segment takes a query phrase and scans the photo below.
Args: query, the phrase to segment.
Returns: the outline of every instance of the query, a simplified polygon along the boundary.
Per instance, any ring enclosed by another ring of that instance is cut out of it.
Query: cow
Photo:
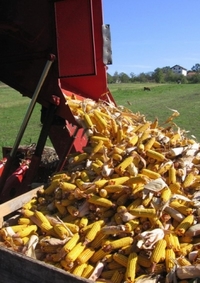
[[[144,91],[148,90],[146,91],[148,91],[152,90],[148,87],[144,87]]]

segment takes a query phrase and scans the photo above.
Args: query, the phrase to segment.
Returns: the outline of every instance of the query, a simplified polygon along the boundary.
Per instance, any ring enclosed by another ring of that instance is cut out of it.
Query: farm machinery
[[[3,148],[3,158],[0,162],[0,201],[1,203],[27,192],[39,169],[47,138],[49,137],[58,157],[58,161],[55,170],[60,172],[69,153],[73,151],[80,151],[87,142],[83,129],[77,123],[66,102],[65,96],[75,96],[80,99],[89,98],[94,100],[107,99],[114,101],[107,87],[106,66],[112,63],[112,55],[110,41],[110,26],[103,24],[102,7],[102,0],[49,0],[21,1],[0,0],[0,80],[26,97],[30,97],[30,103],[23,120],[14,144],[12,148]],[[36,103],[41,104],[41,118],[42,128],[33,152],[30,157],[28,153],[30,149],[26,149],[25,158],[15,166],[17,157],[20,156],[20,143]]]

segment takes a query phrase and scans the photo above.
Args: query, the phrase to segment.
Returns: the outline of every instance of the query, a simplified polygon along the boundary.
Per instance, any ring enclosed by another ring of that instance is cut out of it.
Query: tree
[[[107,74],[107,81],[109,84],[114,83],[113,77],[108,73]]]
[[[119,74],[119,78],[122,83],[128,83],[130,79],[130,78],[126,73],[122,72]]]
[[[119,74],[116,70],[113,76],[113,82],[115,83],[119,83],[120,81]]]
[[[164,81],[164,76],[163,72],[161,68],[157,68],[156,70],[155,68],[154,75],[153,76],[156,82],[159,83],[165,82]]]
[[[198,63],[196,63],[191,69],[191,70],[196,72],[199,73],[200,73],[200,64]]]

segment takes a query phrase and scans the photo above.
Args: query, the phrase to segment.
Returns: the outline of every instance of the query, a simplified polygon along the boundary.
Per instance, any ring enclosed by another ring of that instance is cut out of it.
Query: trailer
[[[59,159],[59,163],[55,170],[58,171],[62,169],[66,156],[73,151],[81,151],[83,146],[87,144],[87,139],[84,135],[83,130],[77,123],[69,108],[66,104],[65,96],[75,96],[80,98],[103,99],[108,99],[114,100],[107,86],[106,70],[108,65],[112,63],[112,56],[110,34],[110,26],[103,23],[102,0],[68,0],[60,1],[38,0],[29,2],[23,1],[0,1],[0,81],[15,89],[25,96],[30,98],[30,103],[19,130],[13,148],[3,148],[4,157],[0,164],[0,203],[4,202],[26,192],[38,171],[47,138],[49,137]],[[26,158],[22,165],[13,168],[22,138],[36,103],[41,104],[41,117],[42,129],[31,158]]]

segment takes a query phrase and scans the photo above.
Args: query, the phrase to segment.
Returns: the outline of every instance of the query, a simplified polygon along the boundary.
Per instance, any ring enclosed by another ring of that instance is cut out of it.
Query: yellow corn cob
[[[93,241],[95,238],[97,234],[100,230],[101,229],[101,225],[100,222],[95,222],[92,226],[90,230],[89,230],[85,236],[85,240],[84,243],[87,244]]]
[[[152,179],[156,179],[161,177],[159,173],[153,171],[145,168],[144,167],[141,171],[141,174],[146,176]]]
[[[140,217],[144,217],[151,218],[156,217],[157,214],[156,209],[150,208],[132,208],[134,209],[129,209],[129,211],[132,215]]]
[[[122,254],[118,253],[114,253],[113,256],[113,258],[116,262],[125,267],[127,267],[128,259],[128,257]]]
[[[111,127],[112,136],[115,138],[117,134],[118,128],[118,126],[115,120],[116,119],[110,119]]]
[[[90,259],[90,262],[94,264],[95,263],[96,263],[101,260],[108,254],[110,253],[105,251],[101,248],[97,250]]]
[[[142,143],[138,143],[137,146],[137,151],[141,154],[145,153],[144,152],[144,144]]]
[[[170,191],[171,189],[172,194],[183,194],[181,190],[181,186],[180,183],[176,182],[174,183],[169,185]]]
[[[73,223],[65,222],[63,218],[64,225],[73,233],[78,233],[79,231],[79,226]],[[75,221],[74,219],[73,222]]]
[[[84,216],[80,219],[79,226],[81,230],[82,228],[87,226],[88,224],[88,218],[85,216]]]
[[[101,173],[103,164],[100,166],[99,165],[97,162],[92,162],[92,163],[91,167],[94,172],[98,175]]]
[[[112,201],[108,199],[100,197],[96,195],[91,195],[93,196],[89,197],[88,202],[98,206],[108,207],[112,207],[113,205]]]
[[[188,216],[186,215],[192,214],[193,209],[191,208],[187,205],[182,204],[177,200],[175,200],[170,203],[170,207],[174,208],[175,209],[181,213],[182,214]]]
[[[127,267],[125,275],[125,279],[126,281],[131,283],[135,282],[136,269],[138,256],[137,255],[135,252],[133,252],[129,255],[128,260]]]
[[[24,217],[28,218],[32,218],[30,217],[34,216],[34,212],[28,209],[22,209],[22,213]]]
[[[156,140],[153,145],[154,148],[158,149],[162,147],[160,142]]]
[[[89,157],[88,153],[82,152],[84,153],[77,154],[76,156],[72,157],[71,163],[76,163],[76,164],[81,162],[85,160]]]
[[[95,154],[101,150],[102,150],[103,145],[103,141],[101,140],[99,140],[97,144],[92,148],[92,151],[90,155],[90,158]]]
[[[171,189],[170,191],[169,187],[165,187],[161,192],[160,198],[163,203],[164,203],[168,202],[171,196]]]
[[[78,242],[80,238],[80,236],[77,232],[76,234],[74,234],[70,240],[64,245],[62,249],[63,251],[68,253],[69,252],[75,247]]]
[[[146,255],[142,253],[139,253],[138,256],[138,264],[143,267],[149,268],[152,264],[149,257]]]
[[[125,232],[128,233],[132,233],[130,232],[134,231],[135,227],[136,229],[139,224],[139,219],[132,219],[134,220],[130,220],[124,224],[125,226]]]
[[[153,146],[156,140],[156,138],[154,137],[152,137],[145,143],[144,147],[145,151],[150,150]]]
[[[124,137],[124,133],[122,128],[121,127],[119,128],[118,126],[117,137],[117,141],[116,139],[117,144],[120,144],[122,141]]]
[[[100,230],[93,241],[90,243],[90,246],[96,250],[96,249],[100,248],[103,241],[105,239],[109,236],[104,234],[106,233],[104,233]]]
[[[154,195],[148,195],[143,199],[141,204],[145,207],[148,207],[152,200],[153,196]]]
[[[84,113],[83,118],[84,121],[86,126],[88,129],[93,128],[94,125],[93,124],[91,119],[90,118],[89,114],[88,113]]]
[[[64,191],[68,191],[66,192],[71,191],[75,190],[76,186],[77,185],[68,182],[64,182],[62,180],[59,184],[59,187]]]
[[[142,204],[142,199],[138,198],[136,198],[131,204],[127,206],[127,209],[128,211],[132,209],[136,208]]]
[[[94,135],[90,137],[90,141],[93,142],[99,142],[97,141],[102,140],[103,141],[105,145],[111,146],[111,143],[110,138],[106,137],[102,135]]]
[[[109,241],[109,240],[104,243],[102,249],[105,251],[111,251],[124,247],[122,246],[127,246],[131,244],[132,244],[133,240],[133,238],[131,237],[123,237],[125,238],[121,238],[116,240]]]
[[[112,178],[108,181],[108,185],[122,185],[129,180],[129,177],[127,176],[122,176],[124,177]]]
[[[127,157],[118,165],[114,168],[115,172],[121,176],[123,176],[125,170],[133,161],[133,156],[129,156]]]
[[[186,177],[183,183],[182,184],[183,188],[187,188],[191,186],[195,181],[196,177],[194,173],[195,172],[190,172]]]
[[[192,244],[188,243],[190,244],[186,243],[182,243],[184,244],[180,244],[180,250],[177,254],[179,255],[186,256],[193,250],[194,245],[191,243]]]
[[[147,179],[149,179],[145,176],[143,175],[139,175],[137,176],[128,178],[130,179],[128,180],[127,181],[127,185],[131,186],[135,184],[145,184],[147,183]]]
[[[107,126],[107,122],[105,118],[100,111],[96,110],[93,111],[93,112],[96,119],[97,122],[98,120],[98,123],[102,131],[103,133],[105,129],[106,131]]]
[[[69,231],[65,228],[63,224],[56,224],[53,226],[54,230],[59,237],[59,238],[64,239],[68,237],[69,235]]]
[[[33,233],[37,231],[38,228],[37,225],[28,225],[28,226],[21,228],[20,231],[15,232],[17,233],[12,237],[18,237],[23,238],[28,236]]]
[[[174,251],[171,249],[167,248],[166,251],[165,256],[165,260],[166,270],[168,274],[171,270],[172,270],[175,265],[175,261],[176,257]]]
[[[83,251],[85,248],[85,244],[84,246],[82,242],[80,242],[75,246],[73,247],[71,251],[68,251],[70,252],[66,255],[65,260],[70,263],[73,262],[75,262],[78,257]]]
[[[146,122],[145,124],[140,125],[138,129],[136,130],[138,133],[142,133],[146,131],[150,126],[150,122]]]
[[[65,206],[64,207],[60,201],[56,201],[54,202],[56,209],[57,207],[58,212],[62,215],[66,215],[67,214],[67,210]]]
[[[184,257],[182,256],[181,256],[177,258],[176,259],[179,266],[185,266],[192,265],[190,261]]]
[[[124,190],[125,187],[126,189],[126,186],[122,185],[107,185],[103,188],[109,193],[115,193],[120,192]]]
[[[30,209],[34,208],[37,203],[37,199],[35,198],[32,199],[28,202],[24,204],[23,204],[22,208],[25,209]]]
[[[76,177],[75,182],[76,185],[79,189],[84,190],[84,187],[85,181],[81,180],[83,179],[77,178]]]
[[[67,262],[67,261],[63,259],[63,260],[60,261],[60,264],[63,269],[67,271],[71,272],[72,268],[73,268],[74,264],[73,262]]]
[[[169,170],[171,167],[173,163],[171,160],[169,160],[165,162],[160,165],[159,163],[158,173],[161,175],[166,174],[164,173],[169,172]]]
[[[87,171],[86,170],[82,170],[84,171],[81,171],[81,179],[85,182],[90,182],[90,178]]]
[[[112,276],[111,278],[111,282],[116,283],[121,283],[124,277],[124,276],[123,272],[121,272],[118,270],[116,270]]]
[[[138,135],[135,135],[131,137],[130,138],[128,141],[128,142],[130,145],[131,146],[135,146],[137,144],[139,137],[138,139]]]
[[[34,223],[28,218],[24,217],[20,217],[18,220],[18,224],[21,225],[29,225]]]
[[[46,188],[44,192],[45,192],[46,195],[51,195],[55,190],[55,189],[59,187],[60,180],[58,179],[54,179],[56,180],[52,180],[50,185]]]
[[[170,233],[166,234],[165,234],[164,238],[166,242],[166,247],[170,249],[172,248],[172,250],[175,245],[173,235]]]
[[[114,161],[121,162],[123,158],[122,155],[121,155],[117,153],[113,153],[111,156],[111,157]]]
[[[47,223],[48,222],[45,222],[41,223],[38,225],[42,231],[46,233],[48,235],[54,236],[57,237],[57,235],[55,231],[54,230],[52,225]]]
[[[156,264],[165,259],[165,253],[166,245],[166,241],[164,239],[160,239],[162,240],[157,241],[151,255],[150,260],[152,263],[156,263]]]
[[[138,144],[142,143],[143,145],[144,143],[144,142],[150,138],[150,131],[148,130],[144,132],[143,131],[142,136],[141,134],[138,140]]]
[[[169,186],[171,184],[175,184],[176,182],[176,168],[175,170],[174,166],[171,166],[169,169],[168,174],[169,172],[168,182]]]
[[[67,173],[63,173],[65,172],[61,173],[57,173],[53,175],[52,175],[50,179],[52,180],[50,181],[53,181],[57,179],[57,180],[61,180],[65,179],[70,178]]]
[[[45,223],[50,224],[49,220],[47,218],[41,211],[37,210],[34,211],[34,215],[41,223]]]
[[[89,278],[92,273],[94,270],[94,266],[90,265],[92,264],[87,264],[87,265],[83,271],[82,275],[80,276],[84,278]]]
[[[75,267],[71,273],[74,275],[78,276],[82,276],[82,274],[87,265],[88,264],[85,263],[81,264]]]
[[[87,248],[80,254],[76,260],[76,261],[79,265],[85,263],[89,262],[88,261],[92,256],[95,252],[95,250],[93,248],[89,247]]]
[[[175,234],[174,233],[170,235],[173,236],[170,238],[174,240],[172,240],[173,244],[172,249],[175,251],[173,252],[178,252],[180,250],[180,246],[179,237]]]
[[[187,216],[186,216],[182,222],[176,227],[175,232],[178,236],[183,236],[186,230],[191,226],[192,226],[192,225],[194,221],[194,216],[195,215],[191,214]]]
[[[99,196],[104,198],[107,197],[108,194],[106,190],[103,188],[104,189],[100,189],[99,192]]]
[[[156,151],[152,150],[147,150],[146,153],[147,156],[153,159],[163,162],[165,160],[165,156],[162,154]]]

